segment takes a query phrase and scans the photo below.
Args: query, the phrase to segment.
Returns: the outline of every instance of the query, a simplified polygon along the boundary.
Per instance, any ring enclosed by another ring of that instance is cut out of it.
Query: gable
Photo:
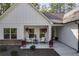
[[[5,24],[3,23],[8,24],[6,23],[10,24],[8,23],[12,24],[16,24],[15,23],[19,24],[30,25],[49,25],[49,22],[42,16],[32,7],[28,4],[21,3],[19,4],[18,4],[14,7],[16,8],[14,8],[7,14],[1,19],[3,20],[0,20],[0,24],[1,23]]]

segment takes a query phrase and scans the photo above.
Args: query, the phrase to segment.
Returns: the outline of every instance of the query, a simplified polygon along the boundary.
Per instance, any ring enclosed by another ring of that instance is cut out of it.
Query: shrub
[[[0,50],[0,52],[4,52],[7,51],[7,48],[5,47],[1,47]]]
[[[12,51],[11,52],[11,56],[18,56],[18,52],[14,50]]]
[[[35,50],[36,49],[35,45],[31,45],[33,46],[30,46],[30,50]]]

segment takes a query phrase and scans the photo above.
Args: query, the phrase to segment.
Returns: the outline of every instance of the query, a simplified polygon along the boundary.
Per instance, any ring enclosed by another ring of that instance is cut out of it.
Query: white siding
[[[17,28],[17,39],[24,39],[24,25],[23,27],[20,23],[19,25],[17,24],[0,24],[0,40],[3,40],[4,38],[4,28]]]
[[[14,7],[16,8],[13,8],[10,12],[5,15],[3,15],[5,16],[1,18],[0,23],[0,39],[4,39],[4,38],[3,34],[4,36],[3,29],[4,28],[17,28],[17,39],[24,39],[24,25],[25,25],[29,26],[27,25],[35,26],[33,25],[38,26],[42,25],[40,26],[46,25],[44,26],[49,25],[48,21],[43,17],[33,8],[28,4],[23,4],[25,3],[21,4],[18,4]]]
[[[3,40],[4,36],[3,38],[3,28],[0,28],[0,40]]]
[[[31,25],[48,25],[49,24],[47,20],[38,13],[35,9],[30,6],[31,5],[26,4],[22,3],[24,4],[17,4],[17,6],[12,10],[5,16],[4,16],[2,20],[0,20],[0,23],[4,23],[5,24],[10,23],[13,24],[11,23],[16,24]]]
[[[58,32],[59,36],[59,40],[62,42],[75,49],[78,49],[78,25],[74,23],[70,23],[72,24],[67,24],[63,27],[61,27],[58,29],[59,33]]]
[[[17,29],[17,39],[24,40],[24,27],[23,26],[19,26]]]

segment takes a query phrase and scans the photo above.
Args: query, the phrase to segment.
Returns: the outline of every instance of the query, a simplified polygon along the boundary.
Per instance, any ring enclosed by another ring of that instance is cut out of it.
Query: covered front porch
[[[53,49],[53,47],[50,48],[48,43],[44,43],[32,44],[29,43],[25,45],[20,47],[20,49],[30,49],[30,48],[33,44],[36,48],[37,49]]]
[[[26,42],[31,43],[35,42],[38,43],[44,43],[49,42],[50,38],[51,40],[51,34],[50,36],[51,31],[51,27],[49,26],[26,26],[25,24],[24,29],[24,40],[25,38]]]
[[[42,44],[44,43],[35,45],[36,47],[36,49],[54,49],[59,55],[64,56],[79,56],[79,53],[76,52],[76,50],[70,47],[59,41],[55,41],[54,39],[53,43],[54,43],[53,47],[50,48],[48,44]],[[30,49],[28,48],[32,45],[31,44],[27,44],[25,48],[25,45],[23,48],[23,46],[19,48],[22,49]],[[53,53],[53,50],[52,51]]]
[[[52,45],[53,45],[56,38],[58,38],[58,30],[59,32],[58,28],[60,28],[64,25],[60,24],[55,24],[57,25],[49,26],[24,26],[24,37],[27,43],[25,43],[27,44],[21,47],[23,49],[27,48],[26,49],[31,47],[29,46],[35,45],[37,49],[38,47],[38,49],[42,48],[45,49],[43,48],[48,49],[49,47],[50,49],[49,42],[51,39],[53,43]],[[51,48],[53,48],[52,46]]]

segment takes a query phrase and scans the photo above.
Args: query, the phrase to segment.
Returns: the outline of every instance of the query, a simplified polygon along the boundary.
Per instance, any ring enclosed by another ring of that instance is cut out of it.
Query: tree
[[[59,12],[57,11],[61,12],[61,11],[64,6],[64,4],[62,3],[51,3],[50,5],[51,11],[49,12]]]
[[[41,9],[40,12],[45,13],[47,13],[47,9]]]
[[[69,6],[69,10],[72,10],[75,5],[74,3],[69,3],[68,6]]]
[[[50,6],[51,9],[50,12],[56,12],[57,6],[57,4],[53,3],[51,3]]]
[[[5,12],[10,6],[10,3],[0,3],[1,8],[0,13],[1,14]]]
[[[32,3],[32,4],[35,8],[39,9],[40,7],[38,3]]]
[[[60,13],[64,12],[64,3],[59,3],[57,4],[58,8],[57,6],[57,11]],[[63,11],[62,12],[62,10],[63,10]]]

